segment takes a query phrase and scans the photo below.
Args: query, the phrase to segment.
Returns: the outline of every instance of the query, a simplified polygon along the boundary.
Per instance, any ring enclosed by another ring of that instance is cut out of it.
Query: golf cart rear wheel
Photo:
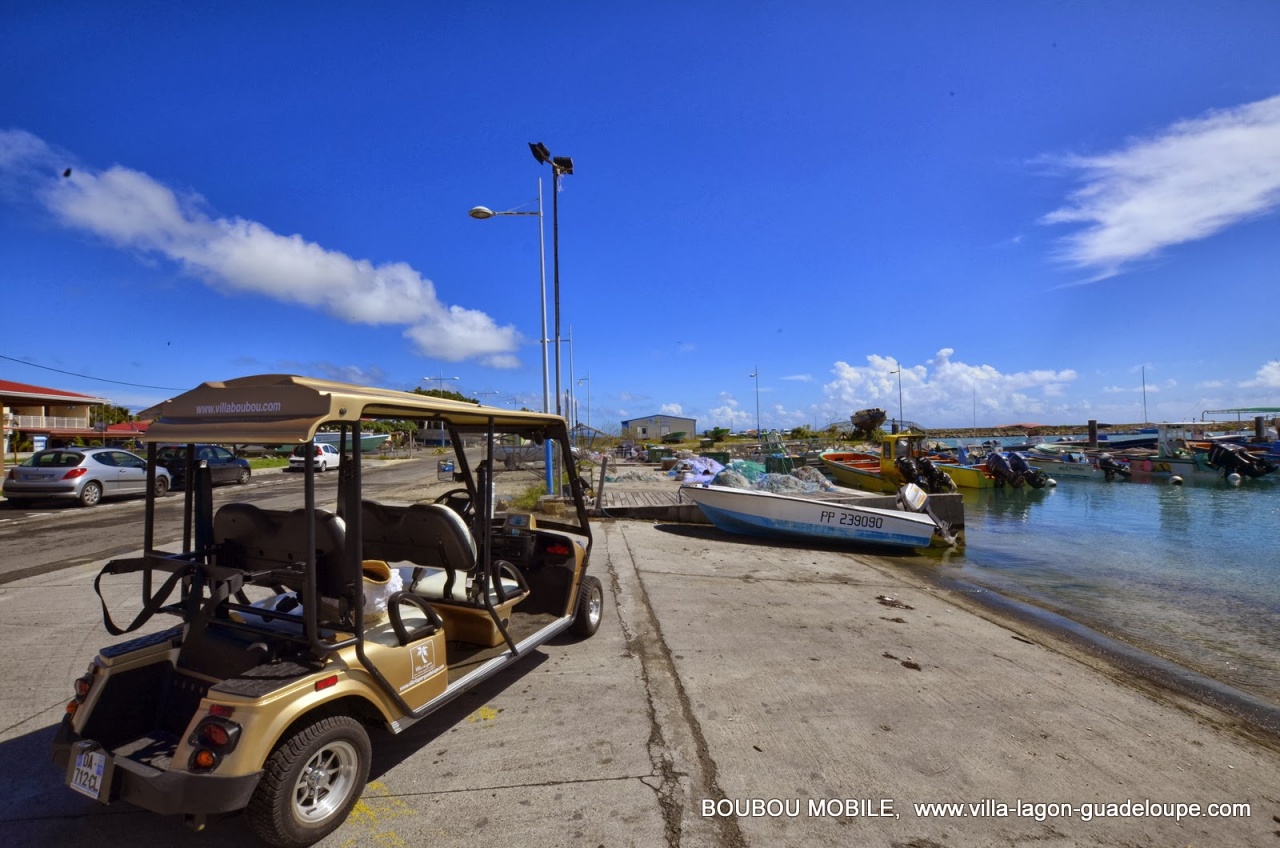
[[[598,630],[603,612],[603,592],[601,582],[593,575],[585,575],[580,584],[574,620],[569,629],[574,635],[585,638],[591,636]]]
[[[248,823],[257,836],[271,845],[293,848],[312,844],[339,828],[359,798],[368,777],[371,755],[370,741],[363,726],[349,715],[325,716],[298,727],[281,742],[266,761],[262,777],[245,811]]]

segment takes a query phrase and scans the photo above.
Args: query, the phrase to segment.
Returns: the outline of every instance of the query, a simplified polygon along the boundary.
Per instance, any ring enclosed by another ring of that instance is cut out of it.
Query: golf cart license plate
[[[70,788],[95,800],[99,799],[103,784],[106,765],[106,755],[97,751],[77,752],[69,784]]]

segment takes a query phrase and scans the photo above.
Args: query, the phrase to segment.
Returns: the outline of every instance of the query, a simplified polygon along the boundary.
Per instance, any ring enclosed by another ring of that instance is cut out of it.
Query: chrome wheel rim
[[[355,788],[355,777],[358,757],[355,747],[344,741],[334,741],[322,748],[310,757],[300,772],[293,790],[293,812],[299,821],[309,824],[319,822],[341,810]]]
[[[97,486],[93,484],[89,484],[82,492],[81,500],[88,505],[94,505],[98,503],[101,497],[101,489]]]
[[[602,614],[602,592],[598,589],[593,589],[588,603],[587,612],[587,617],[590,623],[593,627],[599,624]]]

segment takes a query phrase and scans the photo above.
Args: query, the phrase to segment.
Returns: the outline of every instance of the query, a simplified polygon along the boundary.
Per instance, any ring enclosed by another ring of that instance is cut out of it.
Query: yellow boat
[[[824,466],[839,483],[871,492],[894,494],[905,482],[914,482],[925,485],[918,480],[907,481],[896,465],[897,459],[905,457],[916,461],[929,456],[924,447],[925,435],[921,433],[904,432],[895,434],[886,434],[881,436],[881,449],[878,454],[858,452],[836,451],[824,452],[821,456]],[[966,471],[970,470],[960,466],[946,466],[934,460],[934,466],[950,474],[952,467]],[[927,488],[932,492],[950,490],[949,486],[938,485]],[[963,484],[953,476],[952,480],[959,486]],[[965,474],[965,478],[969,479],[973,475]]]

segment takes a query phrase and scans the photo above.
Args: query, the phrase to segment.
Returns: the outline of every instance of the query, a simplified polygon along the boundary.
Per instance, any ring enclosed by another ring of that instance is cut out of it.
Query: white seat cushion
[[[448,573],[445,569],[421,568],[422,575],[413,589],[413,593],[429,600],[443,600]],[[466,591],[466,574],[457,572],[452,590],[452,601],[465,601],[467,596]],[[514,579],[504,576],[500,578],[508,600],[520,594],[522,590],[519,583]],[[409,589],[414,579],[415,567],[399,567],[405,590]],[[490,599],[495,604],[500,603],[495,590],[490,587]]]

